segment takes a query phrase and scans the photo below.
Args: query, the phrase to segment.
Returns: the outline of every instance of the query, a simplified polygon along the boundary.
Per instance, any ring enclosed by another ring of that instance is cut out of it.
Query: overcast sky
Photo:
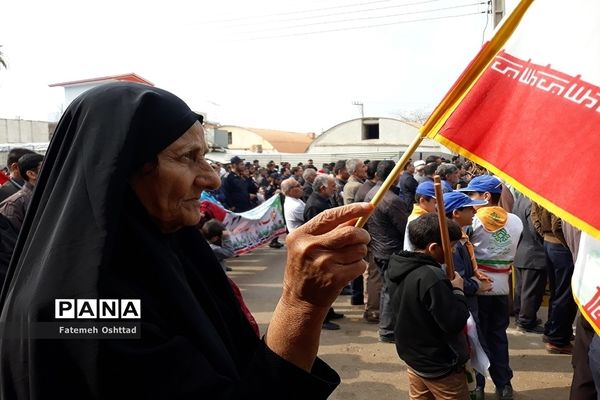
[[[64,101],[63,89],[47,87],[52,83],[133,72],[180,96],[195,110],[207,112],[210,120],[223,124],[318,133],[346,120],[360,116],[360,109],[353,101],[363,102],[365,115],[397,117],[416,111],[432,110],[493,31],[493,21],[487,19],[487,0],[321,0],[293,1],[283,0],[155,1],[5,0],[0,10],[0,44],[9,68],[0,70],[0,117],[46,120],[58,115]],[[510,8],[515,1],[507,0]]]

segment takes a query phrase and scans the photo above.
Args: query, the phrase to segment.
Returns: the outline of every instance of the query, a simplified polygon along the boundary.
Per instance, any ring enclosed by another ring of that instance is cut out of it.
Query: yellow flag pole
[[[404,165],[405,165],[421,143],[425,136],[421,131],[409,146],[406,152],[402,156],[380,188],[371,201],[374,207],[373,210],[379,203],[385,194],[390,188],[397,177],[403,169]],[[359,218],[355,226],[361,229],[365,224],[369,216]]]
[[[421,129],[419,135],[415,138],[371,201],[375,209],[403,168],[403,167],[419,146],[424,138],[439,130],[486,69],[514,31],[527,10],[534,0],[521,0],[509,17],[504,21],[491,40],[483,47],[478,55],[462,74],[448,93],[432,113]],[[360,228],[364,226],[369,216],[359,218],[355,226]]]

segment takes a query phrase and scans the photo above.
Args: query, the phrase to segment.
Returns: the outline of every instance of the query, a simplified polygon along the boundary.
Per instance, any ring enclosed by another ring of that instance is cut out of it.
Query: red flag
[[[541,1],[523,0],[469,66],[424,126],[423,133],[485,167],[552,212],[600,240],[600,209],[597,205],[600,192],[600,183],[595,168],[600,141],[600,25],[600,2],[547,0]],[[583,255],[589,262],[574,274],[580,278],[573,282],[573,292],[580,305],[596,305],[597,289],[600,284],[599,261],[590,258],[592,253]],[[587,312],[586,316],[600,333],[599,322]]]

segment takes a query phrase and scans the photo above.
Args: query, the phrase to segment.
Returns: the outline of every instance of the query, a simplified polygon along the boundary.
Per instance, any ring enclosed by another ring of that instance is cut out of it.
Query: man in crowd
[[[313,186],[313,191],[305,205],[303,216],[305,222],[308,221],[323,211],[331,208],[331,204],[330,200],[336,189],[336,184],[334,179],[332,176],[323,174],[316,177]],[[337,324],[330,321],[333,319],[338,319],[343,317],[343,314],[336,313],[331,307],[322,326],[326,330],[337,330],[341,327]]]
[[[19,158],[18,162],[20,175],[24,180],[24,184],[21,189],[0,203],[0,214],[4,215],[13,225],[16,230],[20,230],[22,224],[33,194],[33,190],[36,184],[43,159],[42,155],[35,153],[28,153]]]
[[[415,171],[415,167],[410,160],[404,167],[404,171],[399,180],[398,186],[403,198],[406,203],[409,210],[411,210],[415,200],[416,189],[418,184],[416,180],[413,175]]]
[[[247,211],[252,208],[252,200],[256,198],[257,188],[255,187],[250,187],[243,176],[244,160],[237,156],[231,158],[230,172],[223,181],[223,188],[230,210],[239,213]]]
[[[426,179],[425,178],[424,168],[426,164],[424,160],[418,160],[413,163],[413,164],[415,168],[415,172],[414,177],[418,184],[422,182]]]
[[[351,159],[346,162],[347,171],[350,175],[346,184],[343,190],[343,195],[344,205],[350,204],[355,202],[355,196],[357,192],[360,187],[364,182],[366,178],[366,168],[362,161],[357,159]]]
[[[291,168],[291,177],[295,179],[302,185],[304,184],[303,175],[303,168],[300,166],[296,166]]]
[[[303,173],[303,181],[304,179],[302,201],[306,202],[311,194],[312,194],[313,190],[312,186],[317,175],[316,170],[312,168],[306,168]]]
[[[334,194],[331,198],[332,207],[336,207],[344,205],[343,196],[343,191],[349,177],[349,174],[346,167],[346,160],[338,160],[334,165],[333,172],[334,170],[336,188]]]
[[[533,202],[531,212],[532,222],[539,236],[543,238],[543,243],[548,269],[548,277],[550,292],[550,300],[548,320],[545,325],[543,339],[546,343],[546,350],[552,354],[572,354],[571,340],[573,333],[572,327],[577,311],[577,307],[573,298],[571,287],[571,280],[574,270],[573,258],[562,231],[562,220],[536,203]]]
[[[520,218],[523,224],[523,234],[518,246],[514,261],[516,272],[516,284],[514,300],[514,308],[517,328],[522,331],[542,334],[544,330],[540,323],[537,314],[542,302],[547,280],[547,269],[543,241],[538,235],[531,219],[531,213],[532,201],[519,192],[515,197],[512,212]]]
[[[392,254],[402,251],[405,231],[408,214],[405,203],[391,190],[399,182],[398,177],[384,196],[367,222],[367,229],[371,236],[371,240],[369,244],[369,249],[372,253],[376,264],[383,278],[383,285],[381,291],[380,307],[379,338],[380,342],[394,343],[394,317],[391,307],[390,283],[385,276],[389,260]],[[371,201],[385,180],[391,173],[395,165],[394,161],[386,160],[379,162],[377,173],[379,181],[367,194],[365,201]],[[369,296],[376,295],[369,292]]]
[[[24,155],[34,153],[33,151],[23,148],[14,148],[9,151],[7,158],[7,166],[9,173],[9,181],[5,182],[0,188],[0,202],[4,200],[21,189],[24,184],[24,180],[19,171],[18,159]]]
[[[296,228],[300,227],[304,222],[304,214],[305,204],[301,199],[303,191],[299,183],[294,178],[288,178],[281,183],[281,192],[285,195],[284,208],[284,215],[287,229],[289,233],[293,232]]]

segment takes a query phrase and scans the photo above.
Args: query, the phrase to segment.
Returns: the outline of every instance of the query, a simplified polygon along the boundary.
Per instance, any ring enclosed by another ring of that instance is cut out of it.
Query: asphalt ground
[[[330,398],[338,400],[359,399],[380,400],[407,399],[408,383],[405,364],[399,359],[394,344],[378,343],[377,326],[362,321],[363,306],[351,306],[349,296],[340,296],[334,305],[335,311],[346,314],[343,319],[336,321],[342,328],[337,331],[322,331],[319,355],[340,374],[342,382]],[[572,376],[571,357],[564,355],[551,355],[546,352],[540,335],[517,331],[512,320],[508,331],[510,351],[510,360],[514,375],[512,383],[515,393],[515,399],[568,400]],[[226,261],[233,270],[227,274],[239,285],[246,302],[260,326],[261,334],[265,331],[281,292],[286,255],[286,248],[274,249],[263,247],[252,252]],[[486,386],[486,398],[493,399],[494,384],[489,380]],[[546,310],[542,309],[539,316],[544,319]]]

